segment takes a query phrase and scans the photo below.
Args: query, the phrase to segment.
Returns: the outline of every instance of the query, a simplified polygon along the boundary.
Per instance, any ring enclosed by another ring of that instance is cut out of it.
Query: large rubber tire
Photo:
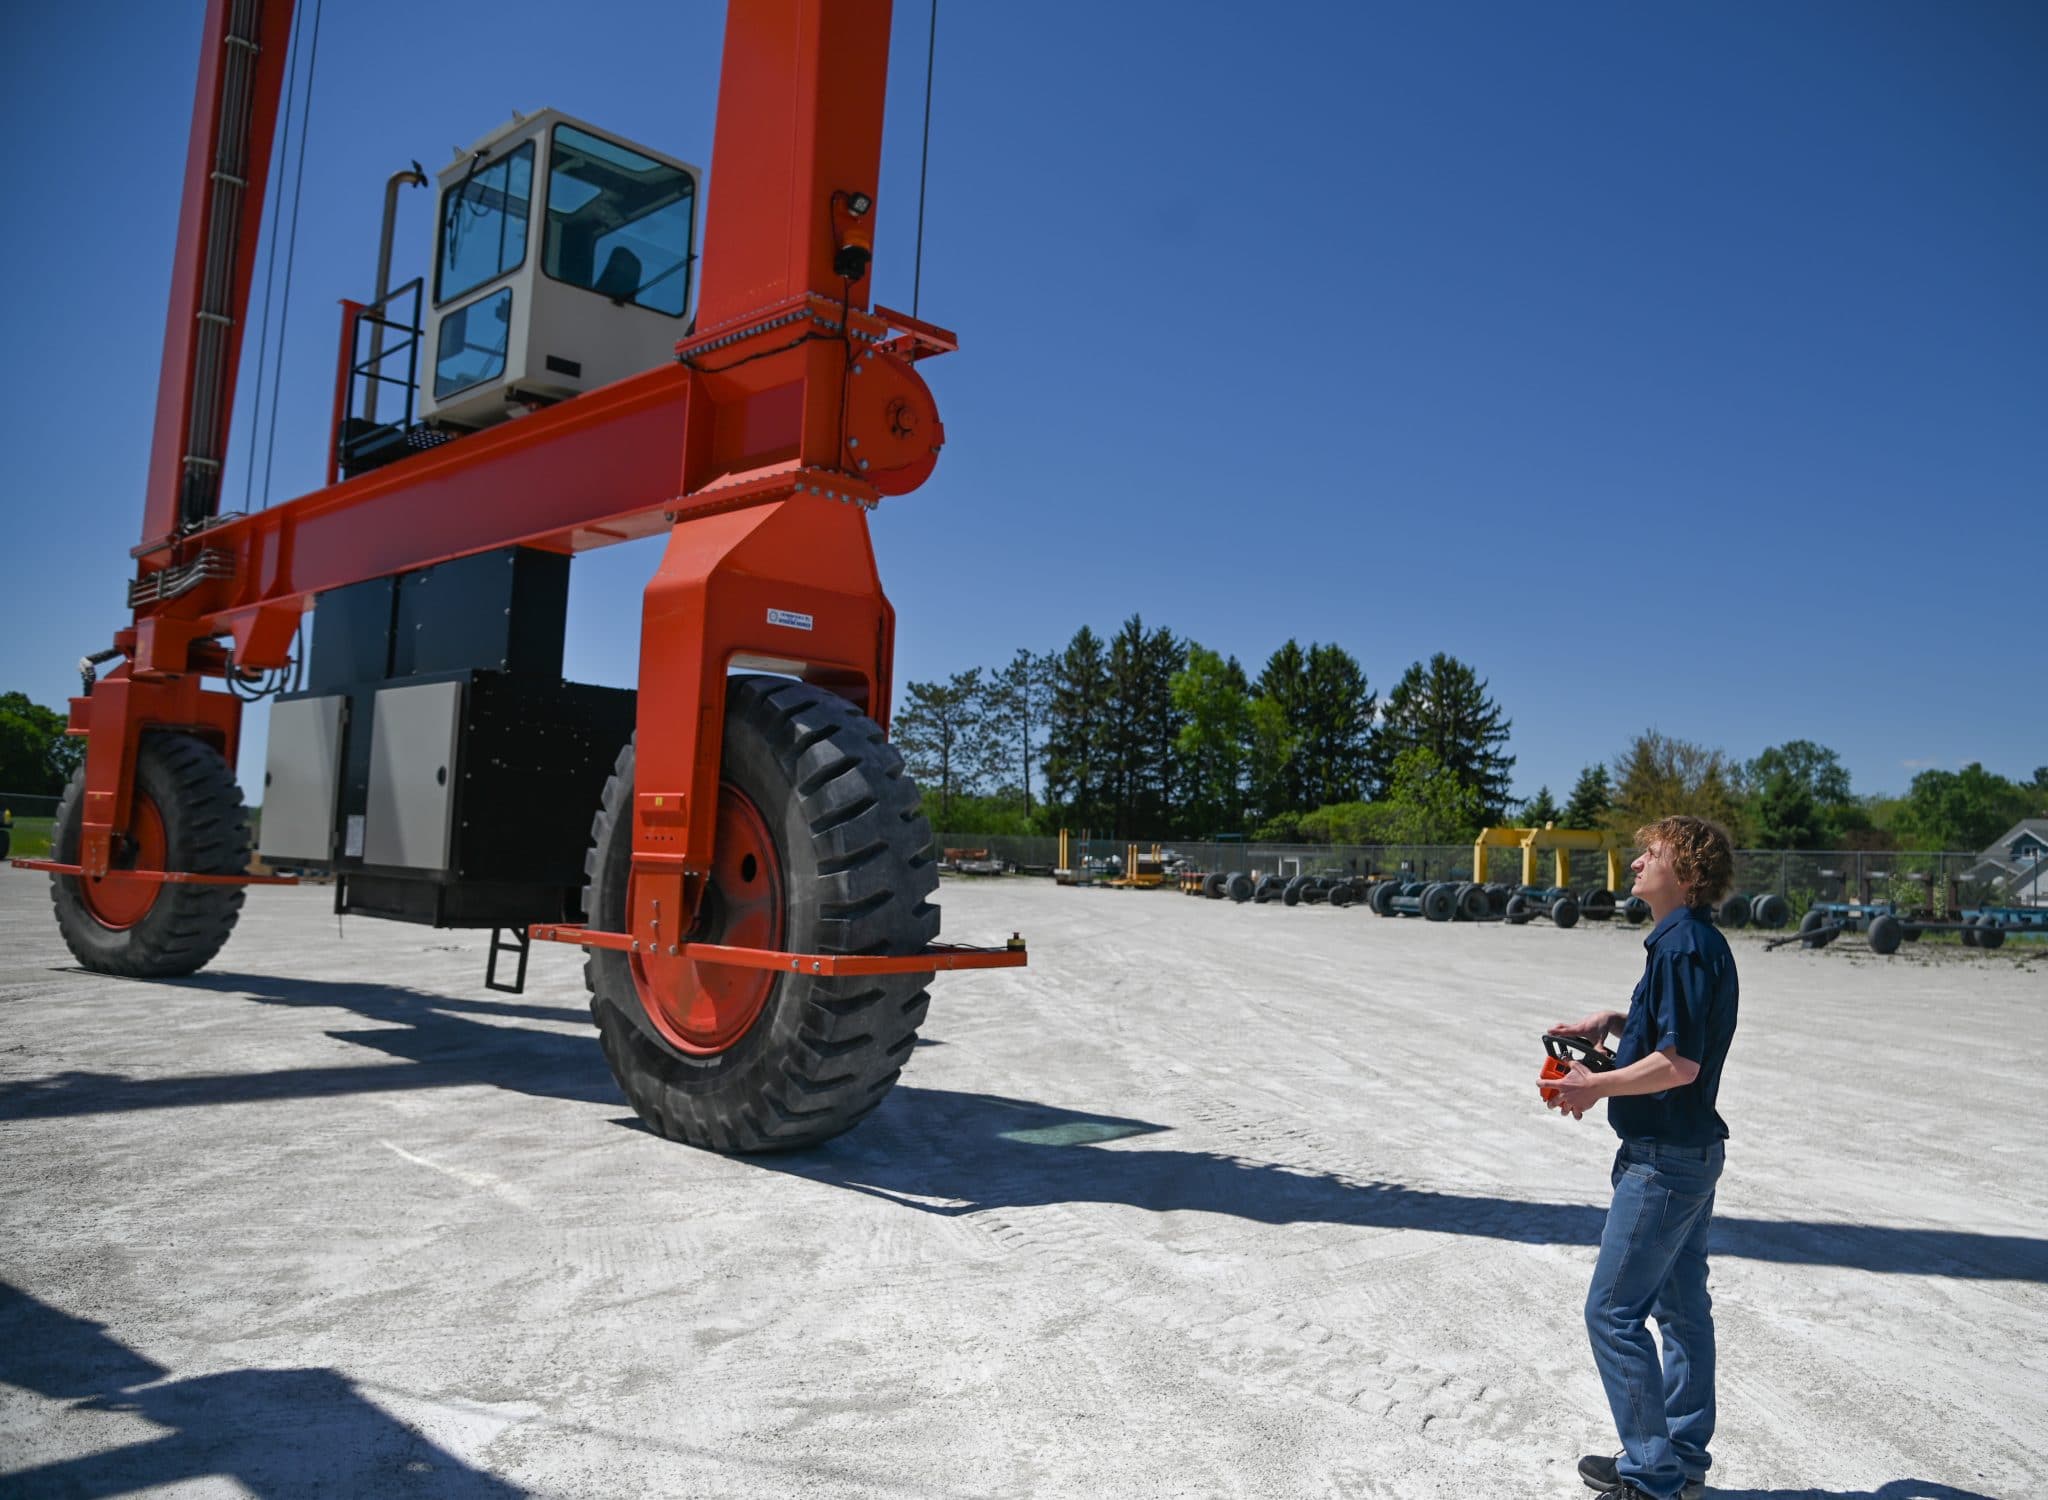
[[[60,932],[82,968],[132,978],[178,977],[198,971],[218,954],[237,922],[246,892],[242,885],[159,884],[52,875],[51,895]],[[231,769],[215,748],[188,734],[155,732],[143,735],[137,753],[132,840],[114,864],[207,874],[243,874],[249,863],[251,840],[246,806]],[[53,823],[52,856],[59,863],[77,863],[81,844],[84,773],[82,765],[62,795]]]
[[[1752,902],[1752,922],[1763,930],[1779,930],[1786,926],[1790,919],[1790,906],[1784,897],[1775,893],[1761,893]]]
[[[1423,893],[1421,899],[1421,913],[1427,919],[1434,922],[1446,922],[1452,920],[1455,914],[1457,902],[1456,886],[1450,883],[1437,883],[1428,887]]]
[[[1717,920],[1720,926],[1730,929],[1740,929],[1748,924],[1750,913],[1749,899],[1739,894],[1731,894],[1720,903],[1717,913]]]
[[[1225,872],[1213,872],[1204,877],[1202,885],[1202,895],[1208,899],[1221,899],[1225,896],[1229,875]]]
[[[1641,898],[1631,895],[1622,902],[1620,910],[1631,925],[1640,925],[1649,919],[1650,911],[1647,902]]]
[[[1526,896],[1515,894],[1509,898],[1503,913],[1504,921],[1510,925],[1524,925],[1530,921],[1535,913],[1535,909]]]
[[[1226,880],[1226,893],[1231,902],[1240,904],[1253,899],[1256,889],[1251,875],[1245,872],[1234,872]]]
[[[1353,904],[1356,899],[1356,889],[1346,880],[1333,885],[1329,888],[1327,896],[1328,903],[1333,907],[1344,908]]]
[[[880,729],[849,702],[822,688],[781,677],[728,677],[720,797],[742,796],[757,813],[781,872],[781,947],[786,951],[837,954],[901,954],[919,951],[939,934],[939,909],[926,899],[939,885],[928,823],[918,811],[918,790]],[[930,972],[833,978],[777,973],[752,1024],[719,1050],[685,1051],[648,1012],[627,953],[591,948],[584,972],[594,1021],[614,1075],[641,1120],[666,1137],[727,1154],[775,1151],[812,1146],[847,1130],[882,1102],[910,1055],[927,1008]],[[635,748],[630,741],[621,753],[593,826],[584,909],[598,930],[627,931]],[[725,901],[716,878],[692,940],[720,941]]]
[[[1898,918],[1889,914],[1879,914],[1870,921],[1867,931],[1867,940],[1870,951],[1879,955],[1888,955],[1896,951],[1903,938],[1902,926]]]
[[[1581,915],[1587,920],[1604,922],[1612,919],[1616,914],[1618,903],[1612,891],[1603,887],[1587,890],[1580,902]]]
[[[1569,929],[1577,923],[1581,914],[1581,908],[1575,899],[1569,896],[1561,896],[1550,903],[1549,914],[1553,925],[1561,929]]]
[[[1801,935],[1801,946],[1805,948],[1821,948],[1831,942],[1838,933],[1831,931],[1821,931],[1829,925],[1831,919],[1828,913],[1810,909],[1802,918],[1798,931]]]
[[[1492,914],[1489,896],[1484,888],[1475,884],[1464,884],[1458,891],[1458,919],[1470,922],[1484,921]]]
[[[1368,904],[1375,915],[1382,917],[1390,917],[1395,915],[1391,904],[1398,894],[1400,886],[1394,881],[1381,881],[1373,884],[1369,889]]]
[[[1281,898],[1283,905],[1291,907],[1299,904],[1306,884],[1305,878],[1298,876],[1289,880],[1282,891]]]
[[[1993,917],[1987,915],[1979,919],[1976,928],[1976,946],[1984,950],[1995,950],[2002,947],[2006,939],[2006,932]]]

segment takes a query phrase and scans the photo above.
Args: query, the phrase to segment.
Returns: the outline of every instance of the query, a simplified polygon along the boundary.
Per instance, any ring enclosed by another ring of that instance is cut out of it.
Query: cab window
[[[693,253],[695,183],[689,173],[564,123],[553,130],[541,269],[552,278],[627,303],[680,318],[688,304]]]
[[[434,300],[438,303],[453,299],[519,266],[525,258],[535,147],[530,140],[493,162],[478,162],[463,179],[443,192]]]

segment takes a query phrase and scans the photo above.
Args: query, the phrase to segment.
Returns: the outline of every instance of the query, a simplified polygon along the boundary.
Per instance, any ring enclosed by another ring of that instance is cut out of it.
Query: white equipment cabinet
[[[449,863],[464,685],[458,681],[442,681],[377,690],[374,699],[368,790],[362,858],[367,865],[433,871],[445,871]]]
[[[335,695],[279,702],[272,710],[267,746],[259,854],[271,864],[324,863],[332,858],[336,806],[342,766],[342,735],[346,696]]]

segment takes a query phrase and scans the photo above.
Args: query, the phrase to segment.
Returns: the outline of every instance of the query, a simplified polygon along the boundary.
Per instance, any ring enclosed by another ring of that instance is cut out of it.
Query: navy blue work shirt
[[[1648,955],[1643,978],[1635,989],[1615,1054],[1616,1067],[1624,1067],[1668,1047],[1700,1068],[1692,1083],[1651,1094],[1610,1097],[1609,1122],[1623,1139],[1686,1146],[1708,1146],[1727,1138],[1729,1131],[1715,1109],[1722,1069],[1737,1024],[1738,978],[1728,942],[1702,910],[1681,908],[1660,919],[1643,943]]]

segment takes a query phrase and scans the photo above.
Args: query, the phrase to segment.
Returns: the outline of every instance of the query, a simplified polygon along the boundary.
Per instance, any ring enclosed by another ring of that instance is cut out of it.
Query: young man
[[[1550,1103],[1576,1119],[1604,1098],[1621,1143],[1613,1168],[1613,1196],[1584,1313],[1594,1355],[1624,1450],[1614,1458],[1592,1454],[1579,1460],[1580,1477],[1609,1500],[1692,1500],[1702,1494],[1715,1422],[1714,1336],[1708,1288],[1708,1231],[1728,1132],[1715,1108],[1721,1072],[1737,1021],[1738,977],[1728,944],[1706,913],[1732,882],[1732,850],[1726,833],[1702,819],[1668,817],[1638,831],[1633,893],[1649,905],[1655,924],[1645,941],[1647,965],[1626,1013],[1600,1012],[1553,1030],[1596,1041],[1618,1034],[1614,1070],[1596,1073],[1575,1062]],[[1647,1325],[1653,1315],[1663,1338],[1662,1359]]]

